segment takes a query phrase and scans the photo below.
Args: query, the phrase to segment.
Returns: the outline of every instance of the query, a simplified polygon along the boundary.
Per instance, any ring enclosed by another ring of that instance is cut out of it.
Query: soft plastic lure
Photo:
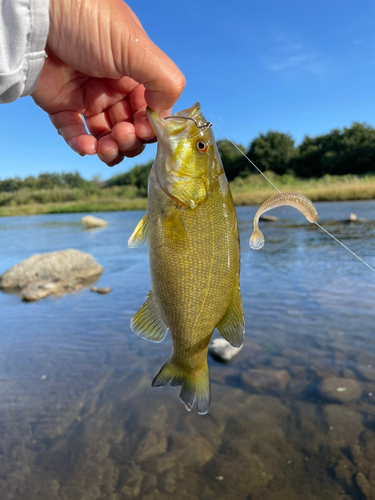
[[[255,250],[259,250],[263,247],[265,240],[264,236],[258,227],[259,218],[264,213],[274,208],[285,206],[291,206],[299,210],[306,218],[310,223],[316,223],[318,219],[318,213],[315,207],[310,200],[303,195],[295,192],[287,192],[283,193],[280,193],[270,198],[263,203],[256,213],[254,220],[254,230],[249,242],[250,247]]]

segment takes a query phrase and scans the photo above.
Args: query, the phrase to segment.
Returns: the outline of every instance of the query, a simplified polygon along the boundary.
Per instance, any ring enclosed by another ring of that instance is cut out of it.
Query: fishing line
[[[278,188],[247,156],[232,140],[228,137],[216,123],[212,122],[227,139],[246,159],[248,161],[253,165],[260,174],[262,174],[265,179],[280,193],[283,193]],[[340,241],[322,226],[316,222],[314,222],[317,226],[338,243],[361,262],[367,266],[371,270],[375,273],[375,269],[372,267],[354,252],[350,249],[344,244]]]

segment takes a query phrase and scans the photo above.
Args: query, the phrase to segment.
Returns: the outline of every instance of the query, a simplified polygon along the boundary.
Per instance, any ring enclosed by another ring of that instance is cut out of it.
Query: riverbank
[[[45,214],[116,211],[131,210],[147,210],[147,199],[143,197],[135,197],[130,185],[122,189],[108,188],[100,190],[93,194],[78,190],[64,190],[55,189],[48,191],[38,192],[38,191],[7,193],[7,199],[0,203],[0,216],[11,216]],[[375,175],[359,176],[350,175],[344,176],[325,176],[319,179],[302,179],[289,175],[278,176],[272,172],[267,172],[267,177],[282,191],[297,191],[305,195],[312,201],[334,201],[367,200],[375,199]],[[243,179],[239,177],[230,183],[234,201],[237,206],[248,205],[258,205],[262,203],[268,198],[274,195],[276,191],[263,176],[255,174]]]

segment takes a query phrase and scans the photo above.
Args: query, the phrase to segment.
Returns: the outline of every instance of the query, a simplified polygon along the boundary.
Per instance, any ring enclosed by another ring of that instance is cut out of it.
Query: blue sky
[[[371,0],[285,0],[239,1],[205,0],[182,2],[167,0],[131,0],[128,4],[138,16],[151,39],[172,58],[185,74],[187,81],[186,89],[173,110],[178,111],[200,101],[205,118],[217,123],[222,130],[235,141],[247,146],[257,134],[271,129],[290,133],[298,144],[306,134],[314,136],[338,127],[350,126],[353,121],[366,122],[375,127],[375,3]],[[98,174],[104,179],[127,170],[138,163],[143,163],[155,156],[156,145],[149,145],[142,155],[134,159],[126,159],[111,170],[94,157],[82,158],[71,151],[49,122],[47,115],[36,106],[30,98],[23,98],[14,103],[0,106],[0,179],[17,175],[22,177],[48,171],[79,171],[86,179]],[[220,131],[213,128],[217,139],[224,138]]]

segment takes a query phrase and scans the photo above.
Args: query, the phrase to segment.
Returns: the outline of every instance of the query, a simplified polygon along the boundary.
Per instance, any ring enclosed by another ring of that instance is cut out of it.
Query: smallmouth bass
[[[192,108],[177,113],[170,119],[163,119],[155,112],[148,108],[146,112],[158,138],[157,155],[149,177],[148,202],[148,212],[139,223],[129,240],[129,247],[137,247],[148,243],[151,280],[151,289],[144,304],[131,320],[131,328],[137,335],[155,342],[162,342],[169,328],[174,346],[171,356],[152,382],[152,386],[163,386],[170,382],[172,386],[182,386],[180,398],[190,412],[196,400],[198,414],[206,414],[210,406],[210,386],[207,353],[209,343],[215,328],[236,348],[243,343],[244,329],[244,320],[239,281],[240,263],[240,249],[236,213],[232,197],[211,128],[201,113],[200,106],[197,102]]]

